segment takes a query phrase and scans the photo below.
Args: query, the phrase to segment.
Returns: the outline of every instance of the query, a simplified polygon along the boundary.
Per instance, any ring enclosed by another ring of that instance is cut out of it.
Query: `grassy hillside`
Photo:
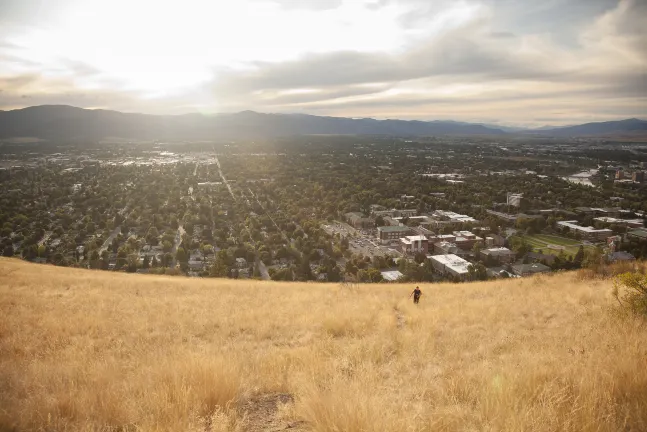
[[[421,431],[647,431],[647,329],[639,321],[614,318],[610,281],[578,280],[576,274],[463,285],[421,285],[424,295],[417,308],[407,298],[412,285],[374,285],[358,287],[179,278],[118,274],[33,265],[16,260],[0,259],[0,431],[319,431],[334,432]]]

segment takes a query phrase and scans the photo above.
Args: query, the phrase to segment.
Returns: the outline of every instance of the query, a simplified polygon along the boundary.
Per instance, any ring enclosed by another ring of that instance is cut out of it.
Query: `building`
[[[402,217],[402,216],[392,218],[397,221],[399,222],[397,223],[402,223],[404,219],[422,224],[424,223],[428,224],[429,218],[429,216],[425,216],[424,215],[420,216],[406,216]]]
[[[503,247],[498,247],[496,248],[492,248],[481,250],[480,254],[483,260],[487,262],[494,262],[500,264],[508,264],[514,262],[516,258],[516,254],[512,251],[507,248]]]
[[[555,256],[550,254],[545,254],[533,252],[530,252],[526,254],[526,258],[531,262],[539,262],[546,265],[551,265],[553,264],[555,260]]]
[[[489,267],[491,268],[487,268],[487,273],[488,277],[493,278],[517,278],[520,276],[517,276],[512,273],[508,272],[506,268],[502,267]]]
[[[645,172],[643,171],[635,171],[632,175],[632,180],[635,182],[639,183],[643,183],[645,179]]]
[[[456,239],[456,236],[452,234],[441,234],[437,235],[428,237],[430,241],[430,242],[434,243],[441,242],[449,242],[453,243]]]
[[[429,242],[426,236],[422,235],[418,235],[414,236],[409,236],[401,238],[400,239],[402,253],[406,255],[414,255],[420,253],[427,254]]]
[[[351,212],[345,214],[346,221],[352,226],[357,229],[363,229],[372,228],[376,225],[374,219],[366,217],[361,213],[357,212]]]
[[[468,231],[456,231],[453,233],[455,237],[454,243],[460,248],[464,250],[468,251],[472,250],[475,244],[483,244],[483,238],[480,237]]]
[[[615,178],[616,180],[620,180],[624,179],[624,171],[622,169],[618,169],[617,171],[616,169]]]
[[[201,260],[191,259],[188,262],[188,266],[191,271],[203,271],[205,268],[205,262]]]
[[[384,280],[389,281],[389,282],[396,281],[402,277],[404,276],[400,271],[396,270],[392,270],[388,271],[385,271],[381,272],[381,274]]]
[[[638,229],[630,231],[627,233],[627,237],[630,239],[638,240],[647,241],[647,229]]]
[[[620,219],[612,217],[608,217],[604,216],[605,217],[597,217],[592,220],[605,223],[613,224],[630,227],[631,228],[639,228],[643,227],[644,223],[643,219]]]
[[[467,215],[464,215],[449,211],[440,210],[436,210],[431,216],[438,221],[444,222],[459,223],[475,223],[479,221]]]
[[[460,248],[453,242],[442,241],[434,243],[433,252],[438,255],[458,254],[460,252]]]
[[[494,210],[487,209],[486,211],[487,213],[507,221],[511,222],[515,222],[517,219],[517,215],[514,215],[496,211]]]
[[[218,187],[223,184],[221,183],[223,182],[198,182],[197,185],[198,189],[209,190],[211,190]]]
[[[613,252],[607,255],[607,261],[611,263],[618,262],[626,262],[635,261],[636,259],[632,254],[627,252],[621,251],[616,251],[618,252]]]
[[[505,238],[497,234],[489,234],[485,239],[485,245],[488,247],[501,247],[505,245]]]
[[[467,276],[470,263],[456,255],[452,254],[445,255],[431,255],[427,257],[431,262],[435,270],[444,275],[450,275],[462,278]]]
[[[583,237],[592,240],[603,240],[612,235],[613,235],[613,231],[609,229],[596,229],[592,227],[583,227],[577,224],[579,222],[572,220],[574,221],[561,221],[557,223],[559,226],[567,228],[572,232],[577,232]]]
[[[531,264],[523,264],[513,265],[512,268],[514,274],[522,277],[531,276],[535,274],[546,273],[552,271],[549,267],[543,264],[539,263],[533,263]]]
[[[377,228],[378,232],[378,238],[381,242],[385,243],[396,240],[411,234],[411,228],[404,226],[384,226]]]
[[[401,225],[400,221],[388,216],[384,216],[386,217],[383,217],[384,224],[387,226],[399,226]]]
[[[577,207],[574,209],[575,213],[582,215],[594,215],[595,213],[595,209],[587,207]]]
[[[519,207],[523,198],[523,194],[517,193],[508,193],[507,196],[507,204],[508,206],[512,206]]]
[[[372,207],[371,214],[372,216],[376,217],[380,216],[385,217],[393,217],[391,218],[400,217],[409,217],[416,216],[418,212],[416,209],[401,209],[379,210],[379,207]]]
[[[412,227],[412,229],[416,235],[422,235],[427,237],[428,238],[435,236],[435,233],[429,230],[425,227],[421,225],[417,227]]]

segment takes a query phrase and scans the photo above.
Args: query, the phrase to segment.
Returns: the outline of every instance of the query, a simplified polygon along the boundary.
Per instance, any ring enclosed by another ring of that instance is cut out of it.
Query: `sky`
[[[638,117],[647,119],[647,0],[218,0],[0,0],[0,111],[48,103],[156,114],[212,113],[251,110],[263,112],[427,120],[442,119],[519,126],[561,125]]]

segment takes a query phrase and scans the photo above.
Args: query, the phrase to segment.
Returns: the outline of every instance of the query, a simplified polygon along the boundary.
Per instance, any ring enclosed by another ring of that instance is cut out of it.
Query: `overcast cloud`
[[[251,109],[266,112],[293,112],[355,117],[422,119],[448,119],[522,125],[563,124],[634,117],[647,118],[647,0],[547,0],[540,2],[501,0],[371,0],[271,1],[253,0],[219,1],[197,0],[63,0],[55,2],[39,0],[0,0],[0,110],[43,104],[60,104],[148,113],[227,112]]]

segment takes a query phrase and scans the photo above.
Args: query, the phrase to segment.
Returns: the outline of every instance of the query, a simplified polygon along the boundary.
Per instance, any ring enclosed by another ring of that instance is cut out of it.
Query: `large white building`
[[[465,277],[468,273],[469,262],[454,254],[448,254],[446,255],[431,255],[427,257],[431,262],[434,268],[437,271],[442,274],[448,274],[460,277]]]

